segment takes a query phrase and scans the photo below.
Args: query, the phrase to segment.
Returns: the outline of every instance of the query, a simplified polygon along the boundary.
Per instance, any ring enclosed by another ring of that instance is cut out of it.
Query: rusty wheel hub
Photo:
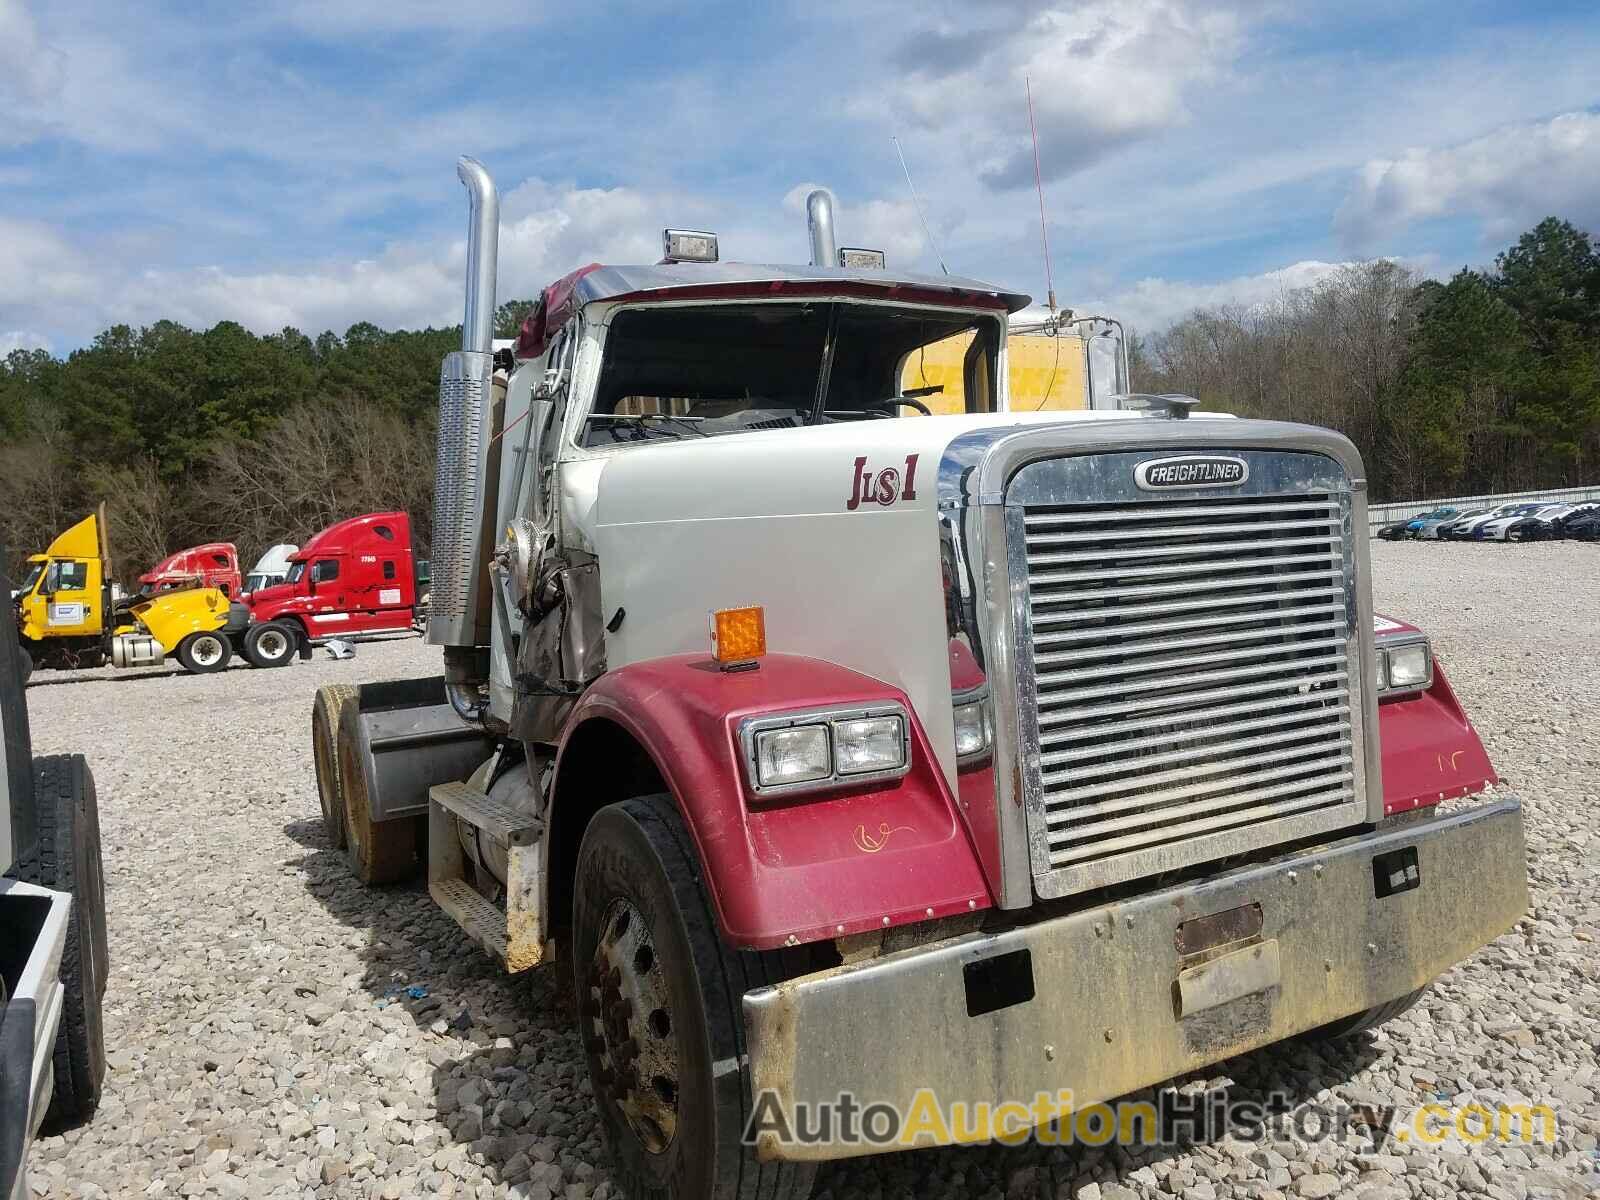
[[[590,1013],[586,1026],[586,1049],[600,1063],[594,1077],[601,1099],[616,1106],[643,1147],[652,1154],[666,1151],[677,1129],[680,1069],[676,1032],[665,972],[656,957],[654,940],[642,915],[628,900],[618,899],[608,909],[587,977]]]

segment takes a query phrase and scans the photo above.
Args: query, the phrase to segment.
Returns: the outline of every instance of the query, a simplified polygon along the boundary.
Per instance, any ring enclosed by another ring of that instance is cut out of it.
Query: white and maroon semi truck
[[[461,161],[472,205],[463,347],[442,366],[429,639],[443,651],[439,677],[320,693],[312,721],[326,819],[364,880],[424,871],[436,902],[512,972],[555,960],[572,976],[593,1091],[625,1191],[692,1200],[805,1195],[816,1161],[944,1140],[936,1131],[887,1146],[847,1124],[795,1120],[829,1105],[905,1113],[925,1088],[942,1106],[1028,1104],[1066,1089],[1081,1108],[1292,1036],[1337,1037],[1400,1013],[1441,973],[1517,922],[1528,904],[1521,808],[1504,796],[1438,816],[1439,800],[1484,791],[1495,774],[1420,630],[1374,616],[1363,463],[1349,440],[1329,430],[1197,412],[1186,397],[1121,395],[1071,413],[1009,410],[1007,322],[1028,298],[976,280],[898,274],[835,247],[828,195],[810,197],[811,263],[782,267],[721,262],[714,234],[667,230],[659,264],[586,267],[546,288],[513,349],[494,351],[497,192],[480,163]],[[925,416],[926,397],[899,390],[905,362],[926,344],[967,335],[961,414]]]
[[[101,1006],[108,966],[103,877],[94,780],[82,755],[33,757],[23,690],[23,669],[14,622],[0,621],[0,838],[0,1199],[18,1200],[27,1194],[26,1163],[30,1146],[42,1126],[58,1130],[88,1119],[98,1104],[105,1067]]]

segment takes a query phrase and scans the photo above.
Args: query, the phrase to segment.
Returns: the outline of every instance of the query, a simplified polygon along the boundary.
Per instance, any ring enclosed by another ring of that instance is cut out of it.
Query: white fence
[[[1414,517],[1421,513],[1446,506],[1458,508],[1495,507],[1503,504],[1521,502],[1574,503],[1590,500],[1600,500],[1600,484],[1584,487],[1527,491],[1493,495],[1475,495],[1375,504],[1368,508],[1369,532],[1375,532],[1383,526],[1400,520]]]

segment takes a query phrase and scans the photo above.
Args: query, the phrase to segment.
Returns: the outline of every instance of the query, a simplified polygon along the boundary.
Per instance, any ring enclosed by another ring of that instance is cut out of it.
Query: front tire
[[[1410,1009],[1426,994],[1429,984],[1412,992],[1385,1003],[1308,1031],[1300,1036],[1305,1040],[1318,1043],[1331,1041],[1348,1037],[1356,1033],[1382,1025]]]
[[[208,631],[190,634],[178,645],[177,656],[182,667],[190,673],[199,674],[213,673],[225,670],[231,660],[232,648],[227,636],[220,631]]]
[[[104,884],[96,792],[92,775],[82,755],[40,757],[33,761],[33,776],[38,838],[34,848],[11,870],[14,878],[70,894],[73,902],[60,969],[64,1005],[53,1055],[54,1089],[44,1122],[57,1130],[87,1121],[100,1101],[105,1070],[102,1003],[108,971]]]
[[[741,999],[746,991],[782,979],[780,954],[731,951],[721,938],[689,836],[671,796],[655,795],[614,803],[595,814],[582,839],[574,886],[573,951],[578,1017],[594,1093],[622,1190],[630,1196],[686,1200],[800,1200],[809,1194],[816,1169],[811,1164],[761,1163],[741,1139],[753,1105],[748,1067],[713,1074],[712,1064],[743,1062],[746,1051]]]
[[[243,638],[243,654],[253,667],[268,668],[285,666],[291,662],[295,654],[298,640],[298,631],[292,626],[283,622],[271,621],[259,624],[253,624],[248,627]]]
[[[328,684],[319,688],[314,699],[312,718],[312,737],[315,774],[325,829],[331,848],[342,851],[347,845],[343,791],[340,784],[337,742],[344,707],[358,704],[359,689],[349,684]]]

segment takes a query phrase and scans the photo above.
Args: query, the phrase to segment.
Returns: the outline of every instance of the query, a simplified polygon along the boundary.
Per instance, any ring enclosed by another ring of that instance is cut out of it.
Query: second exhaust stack
[[[815,267],[833,267],[838,265],[838,259],[834,226],[833,196],[827,190],[818,188],[810,192],[806,200],[807,223],[811,244],[811,265]]]

